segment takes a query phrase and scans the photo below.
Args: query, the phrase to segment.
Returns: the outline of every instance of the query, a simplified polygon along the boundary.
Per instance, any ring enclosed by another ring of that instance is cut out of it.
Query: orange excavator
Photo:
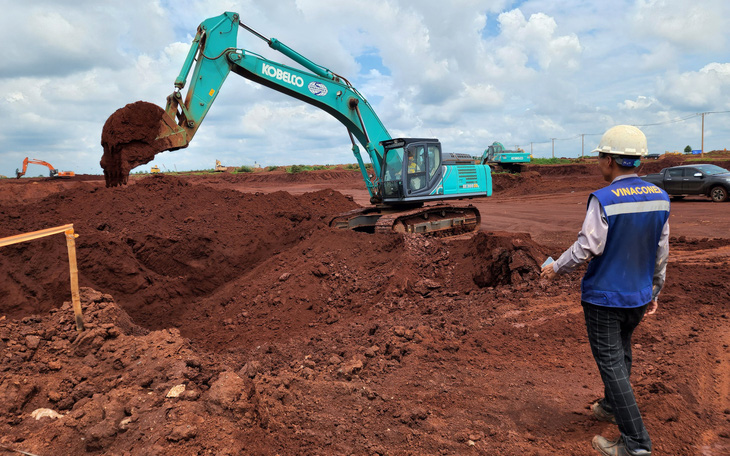
[[[23,162],[22,171],[16,168],[16,178],[22,177],[26,172],[28,164],[36,164],[45,166],[49,168],[51,178],[69,178],[74,176],[76,174],[72,171],[60,171],[52,166],[50,163],[41,160],[35,159],[31,159],[26,157]]]

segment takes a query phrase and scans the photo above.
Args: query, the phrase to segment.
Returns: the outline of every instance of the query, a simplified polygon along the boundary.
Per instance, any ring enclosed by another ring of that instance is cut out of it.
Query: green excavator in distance
[[[494,167],[498,170],[501,169],[511,173],[518,173],[522,171],[524,164],[530,163],[531,159],[531,155],[518,147],[516,150],[506,150],[504,146],[499,142],[495,142],[487,148],[479,159],[477,159],[477,163],[482,165],[486,164]]]

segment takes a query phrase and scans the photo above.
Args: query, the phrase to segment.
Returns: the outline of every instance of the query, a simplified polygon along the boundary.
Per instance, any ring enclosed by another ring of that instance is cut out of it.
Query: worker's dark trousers
[[[602,403],[606,410],[613,413],[627,449],[632,452],[643,449],[651,452],[652,444],[640,414],[630,382],[630,376],[632,360],[631,347],[631,335],[643,317],[648,305],[636,308],[614,308],[593,305],[582,301],[590,346],[604,384],[605,392],[605,399]]]

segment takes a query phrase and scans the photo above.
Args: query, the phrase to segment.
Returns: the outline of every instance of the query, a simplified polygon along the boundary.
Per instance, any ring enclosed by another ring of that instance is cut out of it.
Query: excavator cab
[[[441,165],[441,143],[436,139],[410,138],[400,138],[380,142],[384,149],[384,162],[382,184],[382,193],[385,201],[391,200],[415,201],[432,194],[433,189],[438,186],[442,172]]]

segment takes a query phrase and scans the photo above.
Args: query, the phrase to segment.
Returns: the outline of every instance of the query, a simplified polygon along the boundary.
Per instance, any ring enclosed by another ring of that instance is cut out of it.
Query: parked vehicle
[[[722,202],[727,200],[730,193],[730,171],[721,167],[710,164],[698,164],[696,165],[685,165],[666,168],[660,172],[640,177],[645,181],[656,185],[663,189],[674,199],[681,199],[688,195],[706,195],[716,202]]]

